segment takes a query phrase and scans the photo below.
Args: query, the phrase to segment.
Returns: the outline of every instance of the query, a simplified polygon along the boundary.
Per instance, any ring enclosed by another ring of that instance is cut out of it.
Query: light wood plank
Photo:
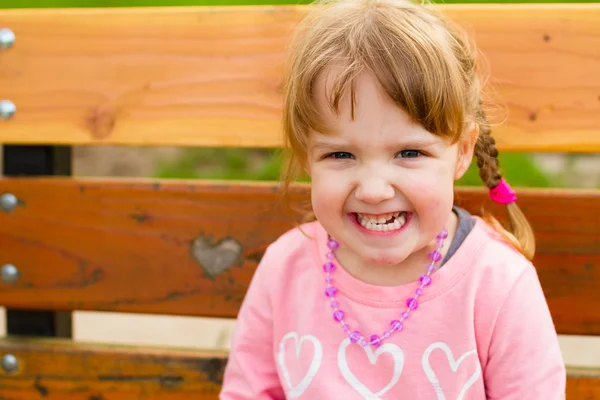
[[[20,363],[20,369],[11,375],[0,371],[0,393],[8,399],[31,399],[46,398],[54,400],[97,400],[101,399],[120,400],[142,399],[163,400],[187,400],[191,398],[203,400],[217,400],[228,353],[142,347],[133,348],[120,346],[76,343],[60,340],[20,339],[0,339],[0,356],[7,353],[15,355]],[[600,369],[568,368],[567,400],[583,400],[600,398]]]
[[[0,193],[11,192],[19,199],[20,205],[8,213],[0,213],[0,265],[11,262],[18,267],[22,275],[13,285],[0,282],[0,303],[10,308],[113,311],[219,317],[235,317],[255,269],[267,246],[288,229],[292,228],[299,217],[288,214],[280,205],[276,185],[272,183],[195,181],[163,182],[54,178],[32,179],[0,179]],[[600,191],[519,190],[519,203],[534,227],[538,243],[535,262],[559,333],[568,334],[600,335],[600,297],[596,294],[600,283],[600,256],[598,242],[600,235]],[[461,188],[457,192],[458,203],[478,215],[483,209],[494,212],[503,220],[506,216],[503,207],[493,204],[484,190]],[[309,200],[309,186],[294,186],[293,203],[297,206]],[[218,249],[232,255],[230,262],[219,267],[214,262]]]
[[[280,145],[281,82],[280,75],[284,51],[291,31],[306,11],[306,6],[229,7],[0,10],[0,22],[15,31],[17,39],[13,47],[0,53],[0,97],[13,100],[18,111],[12,120],[0,122],[0,143],[34,143],[274,147]],[[439,6],[473,33],[490,65],[498,96],[508,107],[508,122],[496,130],[500,150],[600,152],[600,4],[503,5],[447,5]]]

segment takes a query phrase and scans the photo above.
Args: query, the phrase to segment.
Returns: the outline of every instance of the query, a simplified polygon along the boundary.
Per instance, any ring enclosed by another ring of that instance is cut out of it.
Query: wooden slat
[[[190,399],[217,400],[226,360],[226,353],[166,349],[136,348],[71,343],[57,340],[47,341],[20,339],[0,339],[0,356],[7,353],[15,355],[20,362],[20,369],[11,375],[0,370],[0,398],[9,399],[90,400],[108,399],[113,400],[186,400]],[[600,369],[568,368],[567,400],[593,400],[600,398]]]
[[[259,147],[280,146],[281,65],[291,30],[306,12],[306,6],[235,7],[0,10],[0,23],[16,32],[15,46],[0,53],[0,97],[12,100],[18,107],[13,120],[0,123],[0,143],[25,143],[238,146]],[[508,123],[496,129],[500,150],[600,152],[600,8],[600,4],[515,4],[487,5],[439,5],[473,33],[489,62],[498,97],[508,105]]]
[[[567,389],[567,400],[593,400],[600,399],[600,368],[578,368],[572,367],[567,370],[568,374]]]
[[[226,359],[226,353],[183,349],[158,349],[109,345],[79,344],[57,339],[53,340],[0,339],[0,357],[7,353],[13,354],[19,360],[19,369],[11,375],[0,369],[0,398],[10,400],[46,399],[51,400],[130,400],[137,399],[160,400],[216,400],[221,386]]]
[[[0,304],[13,308],[72,310],[97,310],[224,317],[235,317],[253,273],[267,245],[295,223],[293,217],[277,205],[278,193],[272,183],[161,182],[48,179],[0,179],[0,193],[11,192],[20,199],[20,205],[9,213],[0,213],[0,264],[13,263],[23,275],[13,284],[0,283]],[[535,228],[538,239],[538,253],[535,260],[558,330],[567,334],[600,334],[600,297],[596,294],[600,283],[600,191],[520,190],[520,204]],[[503,209],[491,205],[483,191],[474,189],[461,189],[458,194],[461,204],[477,214],[483,207],[502,213]],[[300,185],[294,188],[294,201],[298,204],[309,200],[308,186]],[[219,264],[215,247],[222,250]]]

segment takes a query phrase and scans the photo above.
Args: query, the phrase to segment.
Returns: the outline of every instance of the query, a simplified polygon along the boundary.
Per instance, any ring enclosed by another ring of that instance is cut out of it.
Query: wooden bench
[[[253,147],[280,147],[280,67],[290,32],[306,11],[305,6],[250,7],[0,10],[0,27],[10,28],[16,37],[14,45],[0,49],[0,99],[13,101],[17,112],[0,123],[0,142],[9,145],[103,145]],[[4,281],[0,281],[0,304],[12,310],[89,310],[235,318],[255,268],[267,245],[296,221],[278,205],[277,183],[67,178],[63,177],[13,176],[0,179],[0,267],[4,266]],[[442,7],[473,33],[489,62],[500,99],[508,105],[509,120],[495,131],[500,151],[600,153],[600,4],[572,5],[455,5]],[[227,358],[226,352],[89,344],[58,338],[12,337],[0,338],[0,399],[128,400],[133,399],[216,399]],[[535,229],[539,248],[535,260],[559,334],[600,335],[600,190],[521,189],[520,204]],[[600,399],[600,370],[569,366],[568,399]],[[460,204],[477,214],[483,208],[503,214],[480,188],[459,189]],[[293,189],[293,202],[306,202],[309,188],[299,183]]]

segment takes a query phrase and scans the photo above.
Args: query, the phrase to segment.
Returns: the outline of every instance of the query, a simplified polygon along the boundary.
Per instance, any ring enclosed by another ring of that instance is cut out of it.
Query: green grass
[[[263,181],[278,180],[282,159],[279,151],[232,148],[186,148],[182,156],[173,161],[167,162],[160,162],[157,168],[155,176],[161,178],[211,179],[240,180],[259,180]]]

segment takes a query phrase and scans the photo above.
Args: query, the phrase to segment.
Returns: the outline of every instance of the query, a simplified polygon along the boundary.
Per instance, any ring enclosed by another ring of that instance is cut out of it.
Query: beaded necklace
[[[388,339],[391,335],[404,329],[404,321],[409,318],[410,312],[417,309],[419,304],[418,300],[424,293],[424,288],[432,283],[432,279],[431,274],[436,270],[436,263],[442,260],[442,256],[439,250],[443,247],[444,241],[448,236],[448,231],[444,228],[436,237],[436,249],[429,253],[429,262],[426,273],[420,277],[420,285],[415,291],[415,296],[407,299],[406,303],[407,309],[401,313],[400,318],[390,322],[391,329],[384,331],[381,337],[376,334],[371,335],[369,341],[357,330],[352,331],[351,327],[345,322],[345,313],[339,307],[339,302],[335,299],[337,294],[338,290],[333,284],[333,280],[332,273],[336,270],[336,266],[333,261],[336,258],[334,253],[339,247],[339,243],[333,238],[329,239],[327,245],[330,250],[325,254],[328,261],[323,264],[326,285],[325,294],[330,301],[330,305],[333,310],[333,318],[336,322],[340,323],[343,331],[350,339],[351,343],[356,343],[363,347],[370,345],[375,348],[380,347],[384,340]]]

